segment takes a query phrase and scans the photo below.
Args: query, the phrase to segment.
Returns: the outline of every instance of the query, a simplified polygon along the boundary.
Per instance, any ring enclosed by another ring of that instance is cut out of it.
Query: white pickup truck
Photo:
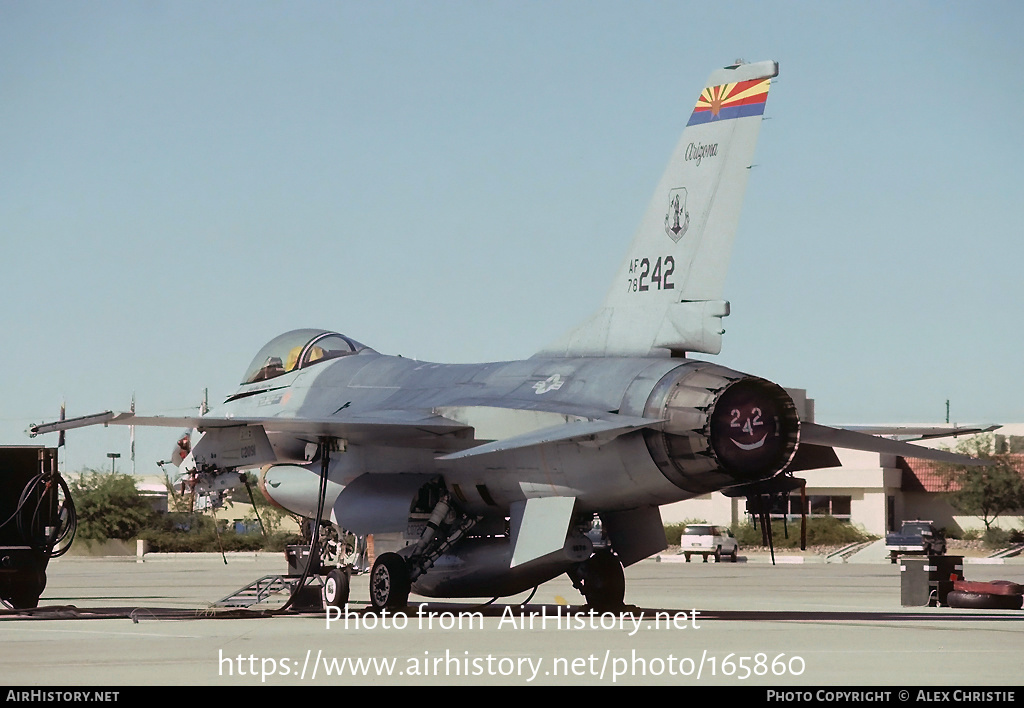
[[[721,562],[724,555],[729,557],[732,562],[736,562],[738,557],[738,542],[727,527],[699,524],[687,525],[681,535],[680,552],[685,556],[686,562],[690,562],[692,555],[702,555],[705,563],[712,554],[717,562]]]

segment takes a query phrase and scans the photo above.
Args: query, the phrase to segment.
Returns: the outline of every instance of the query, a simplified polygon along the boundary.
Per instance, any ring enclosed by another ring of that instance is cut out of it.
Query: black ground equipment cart
[[[57,449],[38,446],[0,446],[0,599],[16,609],[35,608],[46,584],[46,570],[49,559],[65,552],[74,538],[75,512],[69,489],[57,469]]]

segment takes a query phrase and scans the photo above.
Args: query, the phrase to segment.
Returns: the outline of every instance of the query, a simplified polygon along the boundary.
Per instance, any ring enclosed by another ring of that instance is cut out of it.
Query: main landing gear
[[[370,602],[375,609],[400,608],[407,606],[412,583],[432,566],[437,559],[446,552],[477,523],[477,519],[459,511],[444,486],[438,481],[423,489],[423,498],[430,500],[422,509],[423,513],[430,512],[420,538],[407,554],[404,549],[402,555],[391,552],[381,554],[374,563],[370,575]]]
[[[596,611],[620,611],[624,606],[625,581],[623,567],[611,550],[604,549],[598,551],[590,558],[579,565],[568,573],[574,585],[586,599],[588,605]]]
[[[370,574],[370,600],[373,607],[377,609],[390,608],[401,608],[407,605],[411,587],[410,575],[405,559],[396,553],[389,552],[383,554],[376,559]]]

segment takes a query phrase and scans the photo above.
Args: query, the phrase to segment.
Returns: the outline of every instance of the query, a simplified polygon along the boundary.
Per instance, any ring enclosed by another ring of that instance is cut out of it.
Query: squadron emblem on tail
[[[677,244],[689,227],[690,216],[686,207],[687,191],[685,187],[680,187],[670,191],[669,196],[670,200],[668,210],[665,216],[665,233]]]

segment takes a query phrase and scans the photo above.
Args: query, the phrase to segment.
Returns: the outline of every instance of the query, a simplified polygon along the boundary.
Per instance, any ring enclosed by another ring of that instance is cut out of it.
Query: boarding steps
[[[1005,548],[992,554],[989,558],[1006,558],[1018,556],[1024,551],[1024,544],[1016,544],[1010,547]]]
[[[273,595],[282,594],[290,595],[301,577],[297,576],[267,575],[240,589],[215,603],[214,606],[221,607],[244,608],[266,601]]]
[[[839,562],[846,563],[851,556],[870,546],[874,542],[869,541],[865,542],[857,542],[853,543],[827,554],[825,558],[825,563],[834,563]]]

